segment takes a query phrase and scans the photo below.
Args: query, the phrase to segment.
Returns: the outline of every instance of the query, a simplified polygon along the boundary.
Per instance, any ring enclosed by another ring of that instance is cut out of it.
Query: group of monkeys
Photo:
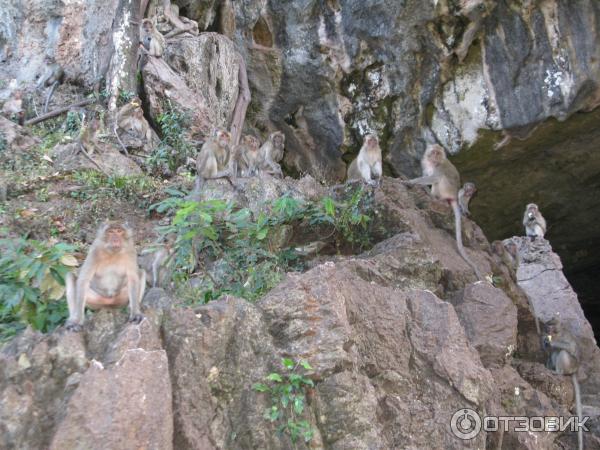
[[[77,278],[71,273],[66,278],[66,295],[69,309],[68,330],[81,330],[84,319],[84,309],[86,305],[93,308],[129,306],[131,323],[139,323],[143,318],[140,307],[146,285],[146,271],[139,267],[131,229],[128,225],[116,222],[107,222],[100,227]],[[233,145],[230,131],[219,129],[202,146],[196,161],[197,178],[195,190],[200,190],[205,179],[251,177],[263,172],[282,177],[282,170],[279,163],[283,157],[286,136],[280,131],[272,132],[262,146],[256,137],[244,134],[239,144]],[[474,183],[467,183],[461,187],[458,169],[447,159],[445,151],[440,145],[434,144],[428,146],[421,160],[422,176],[402,182],[409,185],[431,185],[431,195],[435,198],[449,203],[454,213],[457,246],[460,254],[481,281],[483,277],[477,267],[467,256],[462,243],[461,230],[461,216],[469,214],[468,204],[476,191]],[[577,416],[581,419],[581,399],[576,375],[579,365],[579,354],[576,340],[569,331],[564,328],[558,318],[554,318],[545,324],[543,347],[549,354],[547,367],[562,375],[571,375],[576,397]],[[378,185],[382,175],[382,152],[376,135],[368,133],[365,137],[357,158],[348,166],[347,181],[361,181],[371,185]],[[523,220],[527,236],[533,239],[545,237],[546,223],[536,204],[527,205]],[[159,269],[168,254],[163,250],[152,264],[152,285],[156,284]],[[579,449],[583,449],[583,438],[581,428],[578,435]]]
[[[229,131],[218,129],[213,137],[208,139],[202,146],[196,160],[196,192],[200,189],[204,179],[250,177],[262,172],[277,176],[283,176],[282,170],[279,162],[283,159],[285,143],[285,136],[281,131],[276,131],[270,134],[265,142],[261,146],[258,139],[251,135],[243,135],[240,143],[236,145],[232,143],[232,137]]]

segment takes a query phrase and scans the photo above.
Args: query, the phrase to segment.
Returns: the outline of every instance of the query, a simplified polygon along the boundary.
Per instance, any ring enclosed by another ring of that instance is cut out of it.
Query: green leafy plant
[[[185,193],[170,189],[170,197],[159,203],[151,206],[151,210],[161,214],[174,214],[170,225],[160,228],[161,234],[176,237],[172,262],[173,279],[178,286],[191,278],[200,279],[201,295],[194,294],[194,298],[206,301],[218,298],[225,293],[252,300],[258,299],[280,282],[284,273],[302,269],[302,262],[296,250],[287,244],[286,233],[293,229],[322,228],[322,234],[329,238],[339,247],[346,245],[361,247],[369,242],[367,228],[370,221],[361,193],[354,193],[348,201],[335,201],[328,197],[318,202],[307,202],[284,196],[261,208],[261,212],[254,214],[247,208],[241,208],[231,201],[216,200],[201,202],[186,200]]]
[[[64,127],[65,133],[71,136],[76,136],[79,134],[82,124],[82,119],[80,113],[73,111],[69,111],[67,115],[66,119],[64,123]]]
[[[278,433],[288,434],[294,444],[301,437],[307,444],[314,436],[314,431],[305,416],[307,390],[314,387],[313,381],[305,375],[304,371],[313,371],[312,367],[305,361],[295,362],[291,359],[283,358],[282,363],[284,369],[283,373],[272,372],[267,376],[264,383],[257,383],[253,385],[254,391],[271,394],[271,406],[265,410],[264,418],[272,423],[278,423]]]
[[[185,139],[184,131],[188,124],[189,120],[184,114],[177,111],[168,105],[163,113],[158,116],[157,121],[160,128],[162,139],[160,143],[148,159],[148,163],[152,169],[160,169],[164,164],[170,171],[174,171],[179,167],[183,165],[187,162],[187,158],[194,155],[195,151],[194,146]]]
[[[63,243],[53,245],[37,241],[20,239],[0,239],[0,340],[4,340],[11,336],[28,324],[40,331],[50,331],[64,321],[67,316],[66,302],[62,301],[65,293],[64,280],[65,276],[73,267],[79,265],[73,255],[74,247]]]
[[[146,175],[107,176],[96,171],[82,170],[74,173],[74,180],[83,184],[87,187],[86,191],[74,192],[70,193],[74,197],[85,199],[97,197],[116,197],[128,200],[140,200],[145,201],[146,198],[151,197],[148,192],[155,192],[160,185],[157,181]]]

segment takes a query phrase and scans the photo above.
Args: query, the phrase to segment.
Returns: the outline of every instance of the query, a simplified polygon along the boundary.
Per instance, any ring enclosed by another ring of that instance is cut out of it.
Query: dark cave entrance
[[[532,136],[523,141],[514,140],[500,150],[492,150],[493,144],[498,141],[498,133],[482,132],[479,141],[471,148],[452,158],[460,172],[463,182],[474,181],[479,191],[471,202],[473,218],[483,230],[490,241],[525,234],[521,222],[526,203],[536,202],[548,223],[547,238],[555,251],[561,258],[565,275],[577,294],[584,313],[594,330],[596,340],[600,341],[600,108],[590,113],[578,113],[563,122],[552,119],[539,126]]]

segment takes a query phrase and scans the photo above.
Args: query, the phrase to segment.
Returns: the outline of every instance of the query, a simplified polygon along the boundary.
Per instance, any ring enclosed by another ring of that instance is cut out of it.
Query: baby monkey
[[[526,235],[532,239],[530,240],[534,240],[538,237],[544,238],[545,233],[547,228],[546,221],[540,212],[538,206],[533,203],[529,203],[526,208],[523,219],[523,224],[525,227]]]
[[[580,362],[580,358],[579,349],[575,338],[564,326],[559,317],[555,316],[543,325],[544,329],[543,344],[545,349],[548,354],[547,367],[551,370],[560,375],[571,375],[575,395],[576,411],[580,423],[582,422],[582,416],[581,397],[577,374]],[[583,434],[582,427],[578,428],[578,446],[579,450],[583,450]]]
[[[475,184],[471,182],[466,182],[463,186],[459,191],[458,196],[458,200],[461,211],[464,216],[469,216],[470,212],[468,206],[471,199],[477,191]]]
[[[110,221],[102,224],[76,279],[72,272],[68,274],[65,279],[69,318],[66,324],[67,329],[73,331],[81,331],[84,321],[84,310],[86,305],[94,309],[119,307],[129,304],[129,322],[140,323],[143,318],[140,307],[145,289],[145,272],[138,267],[136,252],[133,239],[133,231],[128,225]]]

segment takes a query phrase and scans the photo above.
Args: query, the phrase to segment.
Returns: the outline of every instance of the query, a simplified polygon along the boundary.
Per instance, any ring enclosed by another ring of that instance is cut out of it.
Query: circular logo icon
[[[471,409],[460,409],[454,413],[451,419],[451,430],[455,436],[462,440],[469,440],[474,438],[481,430],[481,419],[475,411]]]

